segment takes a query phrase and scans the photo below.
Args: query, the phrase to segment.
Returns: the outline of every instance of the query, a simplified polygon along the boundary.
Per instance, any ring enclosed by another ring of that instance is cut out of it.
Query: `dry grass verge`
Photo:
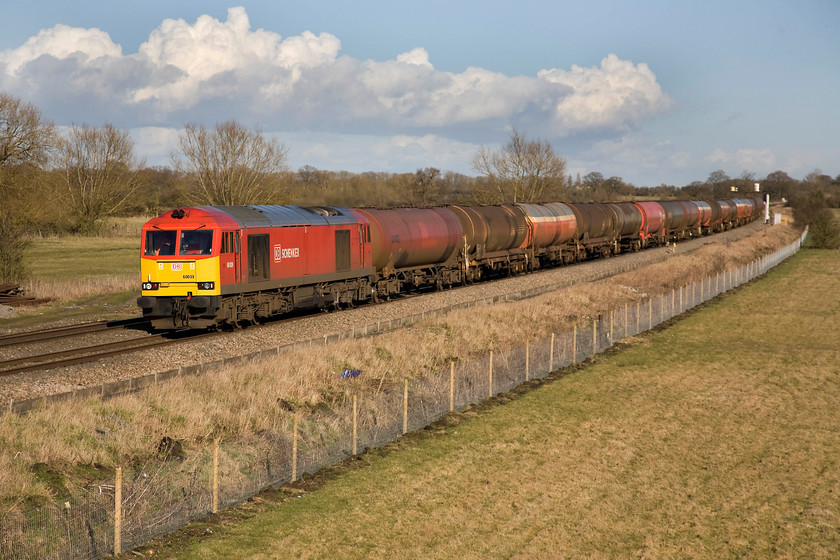
[[[133,291],[137,291],[138,279],[138,274],[121,274],[117,275],[86,277],[78,278],[71,280],[41,279],[29,279],[24,282],[23,287],[26,294],[38,298],[48,298],[52,300],[66,303],[96,297],[100,297],[104,294],[115,294]]]

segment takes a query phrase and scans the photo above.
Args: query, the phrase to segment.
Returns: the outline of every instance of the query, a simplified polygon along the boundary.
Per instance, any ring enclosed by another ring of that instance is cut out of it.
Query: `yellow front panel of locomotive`
[[[186,296],[190,291],[193,296],[202,295],[220,295],[220,266],[218,257],[212,257],[195,260],[158,260],[141,258],[141,283],[158,283],[158,290],[142,290],[141,295],[148,296],[168,297],[173,296]],[[198,290],[198,282],[214,282],[214,288],[209,290],[204,289]]]

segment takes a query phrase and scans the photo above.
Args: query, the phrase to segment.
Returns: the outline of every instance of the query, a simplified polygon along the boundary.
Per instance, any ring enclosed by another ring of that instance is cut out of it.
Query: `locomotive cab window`
[[[168,256],[175,255],[176,231],[151,230],[146,232],[144,255],[148,256],[161,255]]]
[[[225,254],[234,253],[234,232],[222,232],[221,240],[221,248],[220,253]]]
[[[213,234],[212,230],[185,230],[181,232],[179,255],[207,255],[211,254],[212,248],[212,240]]]
[[[238,253],[238,245],[237,241],[235,237],[235,232],[222,232],[222,242],[221,249],[220,253],[224,254],[233,253]]]

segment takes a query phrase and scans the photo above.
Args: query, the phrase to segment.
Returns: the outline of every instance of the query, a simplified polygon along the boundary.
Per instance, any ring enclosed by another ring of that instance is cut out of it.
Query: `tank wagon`
[[[351,306],[363,302],[376,302],[404,292],[425,288],[441,289],[494,276],[510,275],[664,244],[681,239],[721,231],[747,223],[762,215],[762,200],[734,199],[730,200],[568,204],[563,202],[393,209],[280,206],[213,206],[180,208],[165,212],[144,224],[141,245],[141,295],[136,302],[154,328],[212,328],[250,323],[297,309]]]

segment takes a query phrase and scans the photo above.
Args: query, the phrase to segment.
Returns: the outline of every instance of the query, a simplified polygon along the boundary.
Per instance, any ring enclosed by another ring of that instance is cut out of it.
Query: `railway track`
[[[0,361],[0,377],[34,371],[39,371],[96,361],[102,358],[115,356],[143,349],[159,347],[218,334],[211,332],[197,333],[174,333],[164,333],[137,338],[45,353]]]
[[[100,321],[67,326],[43,329],[0,336],[0,347],[16,345],[23,345],[38,342],[44,342],[118,328],[125,328],[147,324],[149,322],[141,318],[123,320],[107,321]]]

